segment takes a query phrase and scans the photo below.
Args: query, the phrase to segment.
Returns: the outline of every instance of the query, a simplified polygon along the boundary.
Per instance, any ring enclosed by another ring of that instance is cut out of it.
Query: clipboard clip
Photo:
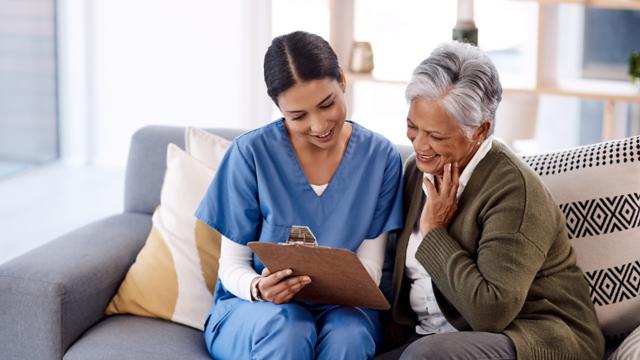
[[[318,245],[316,238],[308,226],[301,226],[293,225],[290,230],[287,241],[286,241],[285,245],[301,245],[306,246],[317,247]]]

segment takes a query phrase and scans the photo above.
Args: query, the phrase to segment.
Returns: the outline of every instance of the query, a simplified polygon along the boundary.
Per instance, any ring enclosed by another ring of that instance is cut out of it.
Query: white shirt
[[[248,246],[239,244],[223,236],[222,235],[221,251],[218,274],[219,279],[227,290],[236,296],[245,300],[251,301],[251,283],[258,275],[252,267],[252,251]],[[367,271],[377,285],[379,285],[382,275],[382,270],[384,259],[384,255],[388,234],[384,233],[374,239],[370,239],[364,240],[358,248],[356,254]],[[317,195],[320,197],[329,184],[319,185],[310,185]]]
[[[411,281],[410,300],[410,304],[413,311],[417,314],[419,322],[415,329],[416,333],[423,335],[428,334],[453,332],[457,331],[444,317],[437,303],[433,290],[431,278],[428,273],[415,257],[418,248],[424,237],[419,230],[419,220],[419,216],[409,240],[406,256],[405,267],[405,273]],[[480,146],[459,177],[459,186],[457,190],[456,198],[459,199],[471,176],[480,161],[484,158],[491,148],[491,144],[493,137],[489,136]],[[434,176],[425,172],[424,177],[434,183]],[[422,185],[425,196],[428,196],[426,185]]]

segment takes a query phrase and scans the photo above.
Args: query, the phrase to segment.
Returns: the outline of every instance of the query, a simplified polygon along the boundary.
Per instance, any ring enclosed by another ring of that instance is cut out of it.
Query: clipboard
[[[294,299],[320,303],[362,307],[380,310],[386,310],[390,308],[389,303],[355,254],[349,250],[292,243],[278,243],[251,242],[247,244],[272,273],[285,269],[293,269],[292,276],[307,275],[313,280],[296,295]]]

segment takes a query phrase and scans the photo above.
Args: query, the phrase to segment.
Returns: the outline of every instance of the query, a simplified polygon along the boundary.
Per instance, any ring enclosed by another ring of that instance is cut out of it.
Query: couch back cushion
[[[151,215],[160,203],[160,194],[165,173],[167,148],[168,144],[172,143],[183,149],[185,148],[185,127],[149,126],[140,129],[133,135],[130,146],[126,171],[124,211],[142,213]],[[230,140],[245,132],[238,129],[208,129],[208,131]]]
[[[640,324],[640,247],[640,135],[546,154],[524,157],[525,161],[540,175],[566,217],[568,234],[576,253],[578,264],[585,273],[601,327],[609,343],[617,343]]]
[[[165,172],[167,147],[169,143],[175,144],[181,148],[185,149],[185,127],[147,126],[137,131],[133,136],[131,141],[126,172],[124,211],[142,213],[151,215],[160,203],[160,193]],[[224,138],[231,140],[246,131],[241,129],[226,129],[215,128],[206,130]],[[403,161],[414,151],[410,146],[398,145],[397,147],[401,154]]]

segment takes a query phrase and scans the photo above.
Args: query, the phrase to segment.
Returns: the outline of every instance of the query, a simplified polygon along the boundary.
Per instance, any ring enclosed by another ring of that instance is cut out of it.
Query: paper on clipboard
[[[311,283],[305,286],[294,298],[299,300],[330,304],[334,304],[383,310],[389,309],[390,305],[355,254],[349,250],[308,245],[280,243],[251,242],[247,244],[272,273],[285,269],[293,269],[292,276],[307,275],[312,279]]]

